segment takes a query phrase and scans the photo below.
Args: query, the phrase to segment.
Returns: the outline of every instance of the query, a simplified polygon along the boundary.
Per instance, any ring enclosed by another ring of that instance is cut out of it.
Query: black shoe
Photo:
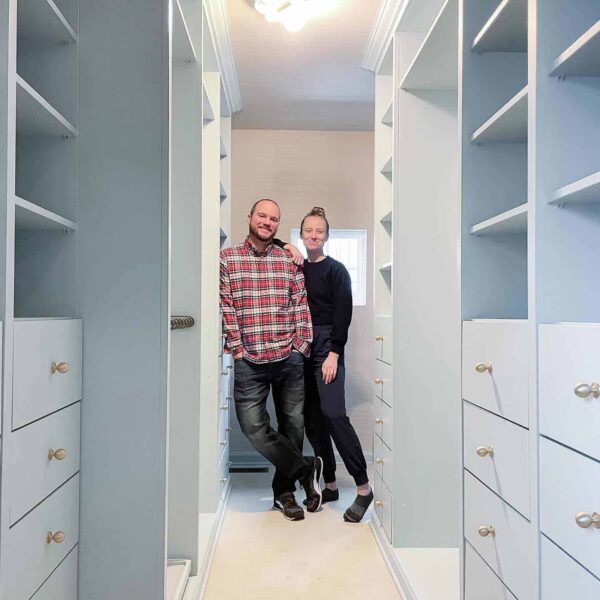
[[[322,491],[322,504],[330,502],[339,500],[339,489],[333,490],[325,487]],[[304,505],[307,505],[307,498],[303,502]]]
[[[314,457],[314,463],[310,473],[305,480],[300,482],[306,493],[307,507],[307,511],[312,513],[317,511],[320,509],[322,502],[322,495],[319,482],[321,475],[323,463],[321,457]]]
[[[350,522],[357,523],[361,521],[368,509],[374,497],[372,489],[367,496],[357,495],[353,503],[345,512],[343,516],[345,522]]]
[[[303,520],[305,518],[304,511],[297,503],[294,494],[291,492],[287,492],[274,499],[273,509],[281,511],[286,519],[293,521]]]

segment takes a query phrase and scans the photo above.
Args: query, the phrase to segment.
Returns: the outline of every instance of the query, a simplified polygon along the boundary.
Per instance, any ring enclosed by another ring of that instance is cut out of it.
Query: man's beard
[[[258,231],[260,230],[251,224],[249,226],[249,230],[252,235],[258,239],[263,242],[268,242],[272,240],[276,234],[276,230],[271,230],[270,234],[264,235],[266,234],[265,230]]]

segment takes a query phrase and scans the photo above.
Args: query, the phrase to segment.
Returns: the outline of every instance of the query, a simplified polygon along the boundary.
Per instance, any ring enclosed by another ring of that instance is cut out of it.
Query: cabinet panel
[[[528,426],[528,374],[527,359],[528,341],[526,321],[464,321],[463,326],[463,341],[462,390],[463,398],[470,402],[524,426]]]
[[[393,453],[377,434],[374,437],[374,453],[375,471],[382,479],[389,489],[393,489]]]
[[[376,397],[375,399],[374,412],[374,426],[375,432],[389,448],[393,448],[393,410],[387,404]]]
[[[528,430],[470,404],[464,403],[464,464],[466,468],[526,517],[530,515],[529,496],[529,461]]]
[[[392,494],[379,475],[375,474],[374,481],[374,493],[375,501],[374,506],[376,514],[385,533],[391,544],[392,540]]]
[[[77,576],[78,554],[78,546],[76,546],[59,566],[44,583],[31,600],[78,600],[77,595]]]
[[[392,319],[388,316],[376,316],[374,320],[374,349],[375,357],[380,360],[391,365],[392,363]]]
[[[16,429],[41,417],[82,399],[82,327],[81,320],[24,320],[14,322],[14,359],[13,418],[12,427]]]
[[[375,395],[391,407],[393,405],[392,367],[389,365],[379,360],[375,360],[375,375],[374,379]]]
[[[516,600],[515,596],[508,589],[497,576],[474,550],[469,543],[465,543],[465,600]]]
[[[600,460],[600,398],[594,398],[592,384],[600,382],[600,365],[598,361],[598,353],[600,349],[600,325],[540,325],[539,330],[539,364],[540,432],[569,446],[577,449]],[[590,389],[580,387],[578,393],[589,396],[582,398],[575,393],[575,388],[581,384],[587,384]]]

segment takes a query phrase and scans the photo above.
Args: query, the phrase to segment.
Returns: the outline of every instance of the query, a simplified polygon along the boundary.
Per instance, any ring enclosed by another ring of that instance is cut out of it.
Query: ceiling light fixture
[[[337,3],[337,0],[255,0],[255,8],[260,13],[270,22],[281,22],[287,30],[293,32],[298,31],[303,28],[307,20],[316,17],[321,16],[332,10]]]

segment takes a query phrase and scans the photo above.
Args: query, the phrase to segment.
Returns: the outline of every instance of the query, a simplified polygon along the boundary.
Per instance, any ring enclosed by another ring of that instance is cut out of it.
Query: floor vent
[[[230,473],[267,473],[269,469],[266,467],[232,467],[228,468]]]

